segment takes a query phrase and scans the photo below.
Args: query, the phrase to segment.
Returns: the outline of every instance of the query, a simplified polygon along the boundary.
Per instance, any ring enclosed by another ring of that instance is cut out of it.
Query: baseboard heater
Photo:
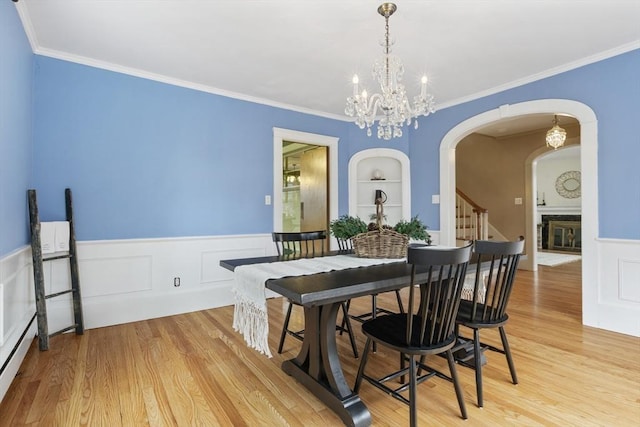
[[[0,378],[4,374],[5,370],[10,363],[23,342],[26,335],[33,324],[36,318],[37,314],[35,312],[23,331],[19,339],[14,346],[11,351],[8,357],[4,362],[0,370]],[[0,399],[1,401],[1,396]]]

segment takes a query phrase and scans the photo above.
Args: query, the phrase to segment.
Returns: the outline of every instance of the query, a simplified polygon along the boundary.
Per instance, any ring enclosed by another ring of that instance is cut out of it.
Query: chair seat
[[[462,419],[467,419],[467,414],[462,389],[456,373],[456,366],[451,350],[457,341],[455,320],[464,284],[464,279],[471,252],[471,246],[452,248],[410,247],[407,250],[407,263],[411,265],[411,279],[409,285],[408,308],[406,313],[383,315],[362,324],[362,330],[367,338],[353,391],[358,394],[363,379],[386,393],[408,405],[410,414],[410,426],[416,427],[418,422],[417,402],[417,386],[430,378],[440,378],[453,383]],[[374,375],[365,373],[365,367],[374,343],[400,353],[400,368],[380,366],[375,368],[385,372]],[[450,376],[424,363],[426,356],[442,354],[446,355]],[[416,280],[418,267],[423,268],[426,276]],[[399,380],[400,385],[389,386]],[[403,393],[409,391],[408,399]]]
[[[494,328],[505,324],[509,317],[506,313],[504,315],[494,319],[488,320],[482,318],[482,313],[485,308],[485,304],[476,303],[476,312],[475,317],[472,318],[473,303],[471,301],[461,300],[459,307],[458,315],[459,323],[465,326],[473,328]]]
[[[362,323],[362,330],[365,335],[375,341],[383,343],[388,347],[392,348],[406,354],[424,355],[429,354],[440,353],[447,349],[452,347],[456,342],[456,336],[454,332],[445,340],[434,346],[428,346],[420,344],[420,317],[416,315],[412,316],[414,326],[412,330],[412,336],[410,346],[406,342],[407,320],[407,314],[392,314],[380,316]]]

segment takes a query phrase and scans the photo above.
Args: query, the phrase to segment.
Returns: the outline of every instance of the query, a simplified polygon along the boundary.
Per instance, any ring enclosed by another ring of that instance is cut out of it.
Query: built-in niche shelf
[[[376,190],[381,190],[387,195],[387,200],[384,204],[385,224],[394,225],[402,219],[409,220],[411,216],[410,191],[410,166],[409,159],[403,152],[393,149],[377,148],[364,150],[353,155],[349,162],[349,215],[357,216],[366,222],[371,221],[371,215],[375,214],[375,198]]]

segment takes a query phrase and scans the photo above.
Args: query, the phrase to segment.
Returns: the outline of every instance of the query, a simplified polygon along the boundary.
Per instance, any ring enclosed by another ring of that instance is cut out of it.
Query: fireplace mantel
[[[581,206],[559,206],[555,207],[551,206],[537,206],[537,210],[538,214],[543,214],[547,215],[551,214],[560,215],[581,215]]]

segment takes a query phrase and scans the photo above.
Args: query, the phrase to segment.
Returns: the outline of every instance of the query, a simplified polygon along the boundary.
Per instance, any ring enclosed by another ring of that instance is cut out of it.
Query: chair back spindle
[[[458,334],[460,345],[456,353],[463,365],[473,368],[476,372],[476,388],[478,407],[483,407],[483,394],[482,367],[486,362],[483,353],[486,349],[504,354],[508,364],[513,383],[518,384],[517,375],[506,332],[504,327],[508,321],[507,307],[514,284],[519,261],[524,248],[524,236],[517,240],[504,242],[483,240],[474,241],[474,254],[472,258],[475,266],[475,286],[472,299],[461,301],[457,318],[457,329],[462,326],[473,330],[473,339],[465,338]],[[502,344],[502,348],[481,342],[480,333],[481,329],[498,329]]]
[[[353,249],[352,240],[350,239],[342,239],[338,238],[337,240],[338,244],[338,248],[340,252],[345,252],[352,251]]]
[[[512,242],[478,241],[474,242],[475,266],[475,285],[469,321],[484,323],[502,322],[505,318],[507,308],[520,258],[524,247],[524,237]],[[484,286],[484,302],[479,299],[479,290]],[[481,274],[488,264],[487,274]]]
[[[467,416],[462,389],[457,376],[452,350],[457,340],[456,319],[468,264],[470,259],[472,246],[450,248],[410,245],[407,252],[407,262],[411,267],[411,277],[409,291],[409,306],[407,312],[381,316],[364,322],[362,328],[367,340],[354,387],[354,392],[358,393],[363,379],[397,399],[409,405],[410,409],[410,425],[414,427],[418,424],[417,399],[417,385],[434,376],[447,379],[453,383],[462,418],[466,420]],[[372,376],[365,373],[365,368],[373,343],[387,347],[400,353],[400,368],[382,376]],[[445,354],[451,375],[447,376],[442,372],[425,364],[427,355]],[[401,386],[394,384],[391,388],[391,380],[400,379]],[[408,383],[404,379],[407,374],[409,378]],[[404,394],[408,389],[409,397]],[[417,303],[416,294],[420,295]]]
[[[407,262],[412,265],[412,279],[409,291],[409,303],[406,333],[406,345],[420,347],[429,347],[433,345],[440,345],[445,341],[455,341],[455,327],[457,314],[472,246],[462,248],[442,249],[435,250],[427,248],[423,249],[417,247],[409,248]],[[427,279],[422,283],[416,283],[416,276],[420,265],[427,267]],[[419,303],[416,308],[416,292],[419,288],[420,294]]]
[[[328,235],[324,229],[319,231],[297,232],[272,232],[272,238],[277,248],[278,256],[293,257],[310,257],[323,256],[325,252],[325,243]]]

